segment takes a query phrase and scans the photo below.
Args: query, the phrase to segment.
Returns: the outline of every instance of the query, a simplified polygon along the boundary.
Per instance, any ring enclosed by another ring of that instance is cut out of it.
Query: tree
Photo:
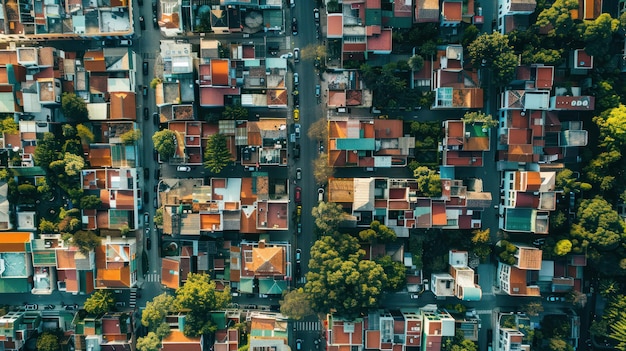
[[[307,132],[308,137],[313,140],[318,140],[323,141],[328,140],[328,121],[323,118],[317,120],[311,124]]]
[[[374,221],[370,223],[370,228],[359,232],[359,236],[363,241],[378,242],[390,242],[396,239],[396,234],[394,230],[382,224],[378,221]]]
[[[578,193],[581,191],[588,191],[592,189],[592,185],[591,184],[578,181],[574,174],[570,169],[564,168],[558,172],[556,178],[555,185],[557,189],[561,189],[566,195],[570,192],[574,192]]]
[[[301,58],[302,60],[306,60],[325,59],[327,56],[327,47],[324,45],[315,45],[311,44],[313,45],[308,45],[301,49]]]
[[[381,266],[372,261],[362,260],[364,253],[358,246],[358,241],[349,235],[343,234],[336,237],[324,236],[315,242],[311,250],[311,258],[304,290],[309,297],[313,310],[320,313],[328,313],[333,308],[337,315],[347,318],[353,318],[378,305],[378,300],[387,282],[387,278]]]
[[[491,229],[487,228],[483,230],[479,229],[472,231],[473,236],[471,240],[474,244],[488,243],[490,239],[490,230]]]
[[[155,213],[153,220],[156,226],[161,226],[163,225],[163,210],[164,209],[160,208],[156,210]]]
[[[608,299],[610,297],[618,294],[620,290],[620,286],[619,282],[612,278],[604,278],[600,280],[599,288],[599,292],[603,297]]]
[[[44,332],[37,338],[36,347],[38,351],[56,351],[60,349],[60,344],[57,336],[54,334],[48,332]]]
[[[609,337],[619,342],[615,349],[622,351],[626,351],[626,320],[619,320],[614,323],[610,325],[610,330]]]
[[[467,339],[464,339],[460,344],[456,344],[451,346],[451,351],[479,351],[475,342]]]
[[[184,329],[185,336],[198,336],[216,331],[217,327],[210,317],[210,312],[217,309],[225,308],[230,301],[230,289],[219,292],[215,290],[215,282],[211,280],[210,275],[190,273],[185,284],[176,290],[176,297],[174,303],[178,310],[187,311],[186,323]]]
[[[85,300],[84,307],[87,313],[97,315],[99,315],[107,312],[114,306],[115,300],[111,292],[106,290],[96,290],[90,297]]]
[[[421,55],[415,54],[409,59],[408,64],[411,69],[416,72],[422,70],[424,65],[424,59]]]
[[[618,30],[620,24],[618,19],[613,19],[608,13],[603,13],[591,21],[586,21],[585,29],[583,35],[583,39],[585,42],[585,51],[590,55],[597,57],[601,57],[605,56],[609,53],[614,33]]]
[[[346,214],[344,213],[341,205],[337,203],[320,201],[317,206],[312,208],[312,214],[315,220],[315,225],[320,232],[326,235],[332,235],[338,229],[340,224],[344,219]]]
[[[75,233],[72,238],[72,244],[76,245],[79,249],[81,253],[85,254],[85,255],[89,253],[89,251],[93,250],[101,245],[101,238],[91,231],[82,231],[82,230]]]
[[[7,134],[18,134],[19,130],[19,126],[17,122],[15,120],[13,116],[7,116],[0,121],[0,133]]]
[[[94,140],[94,135],[92,131],[87,127],[83,124],[78,124],[76,127],[77,136],[78,136],[83,144],[89,144],[93,142]]]
[[[567,239],[563,239],[558,241],[554,249],[554,253],[559,256],[564,256],[568,254],[571,251],[572,247],[572,242]]]
[[[169,160],[173,155],[174,157],[177,147],[177,140],[176,133],[168,129],[164,129],[155,133],[152,137],[153,142],[155,148],[160,155],[164,160]]]
[[[57,229],[55,224],[54,223],[54,222],[49,221],[44,218],[42,218],[39,225],[39,229],[41,233],[55,233]]]
[[[527,315],[532,316],[537,316],[542,312],[544,311],[543,305],[538,301],[533,301],[526,304],[521,307],[521,311],[524,311]]]
[[[133,145],[139,140],[140,140],[142,135],[140,130],[134,129],[132,129],[120,135],[120,139],[124,145]]]
[[[493,118],[490,114],[486,114],[482,112],[466,112],[462,119],[465,124],[471,124],[473,125],[477,123],[479,124],[483,124],[483,126],[489,128],[494,127],[498,125],[498,121],[493,119]]]
[[[204,154],[204,166],[213,173],[220,173],[230,162],[232,158],[226,137],[220,132],[209,137]]]
[[[467,47],[477,38],[480,33],[480,30],[474,25],[470,25],[464,29],[462,38],[461,43],[463,47]]]
[[[568,351],[573,350],[572,346],[568,344],[565,340],[564,340],[560,338],[554,337],[549,339],[549,342],[548,349],[552,351]]]
[[[418,190],[422,195],[429,197],[436,197],[441,196],[442,192],[442,188],[440,176],[437,172],[428,168],[429,167],[421,166],[414,169],[414,175],[417,180]]]
[[[77,121],[84,121],[88,119],[88,112],[85,101],[81,98],[74,94],[66,92],[62,94],[61,103],[61,109],[64,116],[70,120]]]
[[[50,164],[55,161],[60,159],[59,151],[60,149],[60,145],[59,141],[53,133],[47,132],[43,134],[43,139],[37,139],[37,148],[35,148],[34,157],[35,164],[45,169],[49,169]]]
[[[82,197],[80,201],[80,207],[83,209],[97,209],[101,206],[102,202],[99,196],[95,195],[89,195]]]
[[[604,111],[598,116],[593,118],[593,121],[598,125],[600,132],[599,145],[605,148],[609,151],[617,151],[624,150],[626,146],[626,106],[620,103],[617,107]]]
[[[37,189],[34,185],[30,184],[20,184],[17,189],[18,189],[18,192],[23,199],[29,199],[33,198],[36,194],[37,193]]]
[[[78,155],[66,152],[64,158],[64,164],[65,174],[69,176],[74,176],[78,175],[80,171],[84,168],[85,164],[83,157]]]
[[[287,293],[283,295],[283,299],[279,302],[280,304],[280,312],[291,319],[298,320],[302,319],[305,317],[313,314],[313,310],[312,310],[308,300],[307,296],[302,288],[298,288]]]
[[[162,79],[160,77],[156,77],[152,79],[149,85],[151,89],[156,89],[157,86],[163,83]]]
[[[570,13],[570,11],[578,8],[578,0],[555,0],[549,8],[542,10],[537,18],[536,24],[541,27],[545,27],[551,24],[552,28],[549,32],[550,36],[559,38],[560,40],[568,42],[573,33],[575,26],[575,24]]]
[[[380,265],[385,273],[387,278],[387,283],[384,289],[391,291],[398,291],[403,288],[406,284],[406,268],[402,262],[393,261],[391,255],[385,255],[375,261]]]
[[[62,149],[62,153],[68,153],[76,155],[82,155],[83,153],[83,149],[80,140],[76,139],[77,138],[73,138],[71,139],[67,139],[64,143]]]
[[[222,113],[222,117],[223,119],[232,120],[238,120],[247,119],[248,115],[248,110],[240,105],[237,105],[233,106],[226,106],[224,111]]]
[[[515,254],[517,250],[516,246],[505,240],[500,240],[496,245],[496,253],[502,262],[513,266],[516,262]]]
[[[143,326],[147,327],[149,331],[156,331],[159,326],[164,322],[168,312],[173,310],[173,306],[175,298],[167,293],[162,293],[162,294],[155,296],[152,300],[147,302],[144,311],[142,312],[141,323]]]
[[[594,247],[604,250],[610,249],[616,247],[624,237],[626,226],[623,220],[619,215],[605,199],[596,196],[596,198],[583,200],[580,205],[577,212],[577,221],[572,225],[571,232],[573,238],[587,241]]]
[[[508,37],[498,32],[494,32],[490,34],[483,34],[477,37],[468,47],[468,51],[472,64],[476,67],[483,66],[491,70],[493,75],[493,80],[497,86],[507,84],[513,78],[517,61],[517,57],[514,52],[508,41]]]
[[[326,153],[318,155],[320,156],[313,161],[313,172],[315,180],[317,184],[325,184],[328,180],[332,176],[334,172],[334,168],[328,164],[328,157]]]
[[[160,349],[161,342],[158,336],[154,332],[150,332],[144,337],[138,337],[136,344],[136,349],[140,351],[159,351]]]

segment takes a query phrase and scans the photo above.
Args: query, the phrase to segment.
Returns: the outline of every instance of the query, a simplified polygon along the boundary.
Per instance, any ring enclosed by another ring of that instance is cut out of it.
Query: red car
[[[296,203],[300,203],[302,202],[301,199],[302,188],[298,186],[295,189],[295,201]]]

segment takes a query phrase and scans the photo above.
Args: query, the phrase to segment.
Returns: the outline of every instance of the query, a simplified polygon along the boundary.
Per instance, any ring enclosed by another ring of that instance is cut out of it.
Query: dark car
[[[149,201],[149,194],[148,192],[144,192],[143,196],[144,198],[144,202],[146,205]]]
[[[143,112],[144,120],[148,120],[149,118],[149,110],[146,106],[143,110]]]
[[[138,0],[138,4],[139,6],[143,6],[143,0]]]
[[[143,16],[140,16],[139,19],[140,28],[141,30],[145,30],[146,28],[144,18]]]
[[[157,180],[159,180],[160,176],[160,169],[158,168],[156,168],[154,172],[154,178]]]
[[[293,36],[298,34],[298,23],[296,18],[294,17],[293,16],[291,26]]]
[[[115,47],[117,45],[115,40],[103,40],[101,43],[102,46],[105,47]]]
[[[65,306],[65,310],[78,310],[79,308],[78,304],[74,304],[72,305],[67,305]]]
[[[293,155],[294,159],[299,159],[300,157],[300,145],[298,144],[296,144],[293,149]]]
[[[295,189],[295,194],[294,198],[296,203],[301,203],[301,198],[302,188],[298,186]]]
[[[155,16],[157,12],[157,4],[156,0],[153,0],[152,3],[152,11]]]
[[[159,114],[155,112],[152,116],[153,116],[153,123],[156,127],[159,123]]]
[[[143,86],[142,91],[143,96],[146,97],[147,97],[148,93],[148,88],[147,86]]]
[[[295,106],[295,107],[299,107],[299,94],[293,96],[293,102]]]
[[[151,249],[151,238],[147,238],[146,241],[146,249],[149,250]]]
[[[143,61],[142,69],[143,73],[143,75],[148,75],[149,71],[149,65],[147,61]]]
[[[276,56],[278,54],[279,50],[279,46],[277,45],[268,45],[268,53],[271,55]]]
[[[153,149],[153,157],[154,161],[158,161],[158,151],[155,149]]]
[[[157,19],[156,15],[154,16],[153,17],[153,26],[156,30],[157,29],[159,28]]]

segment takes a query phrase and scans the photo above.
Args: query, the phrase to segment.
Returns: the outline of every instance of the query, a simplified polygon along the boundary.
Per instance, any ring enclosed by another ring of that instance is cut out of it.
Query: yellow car
[[[293,117],[294,121],[298,122],[299,120],[299,109],[295,109],[293,112]]]

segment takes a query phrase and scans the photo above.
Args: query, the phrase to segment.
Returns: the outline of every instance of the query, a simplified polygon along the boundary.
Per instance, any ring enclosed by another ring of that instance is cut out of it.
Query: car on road
[[[157,29],[159,28],[158,24],[158,20],[157,20],[156,16],[157,15],[153,16],[153,28]]]
[[[151,249],[151,238],[148,237],[146,240],[146,249],[149,250]]]
[[[533,242],[534,245],[536,246],[540,246],[544,244],[545,244],[545,238],[538,238],[540,239],[535,239]]]
[[[148,75],[149,71],[149,65],[147,61],[143,61],[142,69],[143,75]]]
[[[320,14],[319,9],[315,8],[313,10],[314,20],[317,25],[319,25],[320,21]]]
[[[149,110],[146,106],[143,110],[143,112],[144,120],[148,120],[149,118]]]
[[[300,61],[300,49],[298,48],[294,48],[294,62],[296,62],[296,63]]]
[[[182,172],[189,172],[191,171],[191,167],[187,166],[177,166],[177,171]]]
[[[302,250],[298,248],[297,250],[296,248],[295,257],[296,262],[298,265],[301,261],[301,254]]]
[[[297,351],[301,351],[302,349],[303,342],[302,339],[297,339],[296,342],[296,349]]]
[[[132,46],[132,42],[131,40],[123,39],[121,40],[120,40],[118,45],[121,46]]]
[[[115,47],[116,45],[116,41],[114,40],[104,40],[101,42],[101,46],[104,47]]]
[[[546,299],[547,301],[552,302],[563,302],[565,301],[565,297],[561,296],[548,296]]]
[[[296,208],[296,213],[297,219],[299,222],[300,217],[302,213],[302,206],[300,205],[299,204]]]
[[[148,86],[143,86],[142,89],[142,93],[144,97],[147,97],[148,93]]]
[[[315,87],[315,96],[319,98],[321,95],[321,87],[318,83]]]
[[[24,308],[26,311],[34,310],[38,310],[38,308],[39,308],[37,304],[26,304],[25,303]]]
[[[297,230],[296,234],[298,235],[302,234],[302,223],[297,223],[296,230],[297,228]]]
[[[144,215],[144,223],[148,223],[150,218],[150,214],[147,212],[145,212]]]
[[[290,0],[290,7],[295,7],[296,3],[295,5],[295,0]]]
[[[324,146],[323,142],[320,141],[319,150],[320,153],[323,153],[324,151]]]
[[[155,196],[154,200],[153,198],[153,205],[155,209],[158,209],[159,205],[158,207],[158,197]]]
[[[298,73],[294,73],[293,77],[294,85],[297,86],[299,85],[299,75]]]
[[[77,310],[79,309],[79,305],[78,304],[75,304],[71,305],[65,305],[64,308],[66,310]]]
[[[293,16],[291,26],[293,36],[298,34],[298,22],[296,18],[294,17]]]
[[[146,28],[144,18],[143,16],[140,16],[139,19],[140,28],[141,30],[145,30]]]
[[[147,226],[145,229],[145,233],[146,237],[149,237],[150,235],[151,228]]]
[[[324,200],[324,188],[320,187],[319,189],[318,187],[318,201],[320,201],[320,202]]]
[[[302,176],[302,170],[301,168],[297,168],[296,171],[296,178],[297,180],[301,180]]]
[[[299,109],[295,109],[293,112],[293,115],[294,121],[298,122],[300,120],[299,115],[300,112]]]
[[[295,187],[295,193],[294,198],[296,203],[301,203],[301,198],[302,188],[300,186],[296,186],[298,187]]]
[[[293,149],[293,155],[294,159],[299,159],[300,157],[300,145],[298,144],[296,144]]]
[[[411,294],[410,297],[412,299],[417,299],[419,298],[419,294]]]
[[[278,53],[279,49],[280,49],[278,45],[274,44],[270,44],[267,49],[269,54],[273,56],[276,56]]]
[[[294,124],[294,133],[296,138],[300,138],[301,134],[301,125],[299,124]]]
[[[152,116],[153,118],[153,123],[156,127],[159,123],[159,114],[155,112],[155,114],[154,112]]]

